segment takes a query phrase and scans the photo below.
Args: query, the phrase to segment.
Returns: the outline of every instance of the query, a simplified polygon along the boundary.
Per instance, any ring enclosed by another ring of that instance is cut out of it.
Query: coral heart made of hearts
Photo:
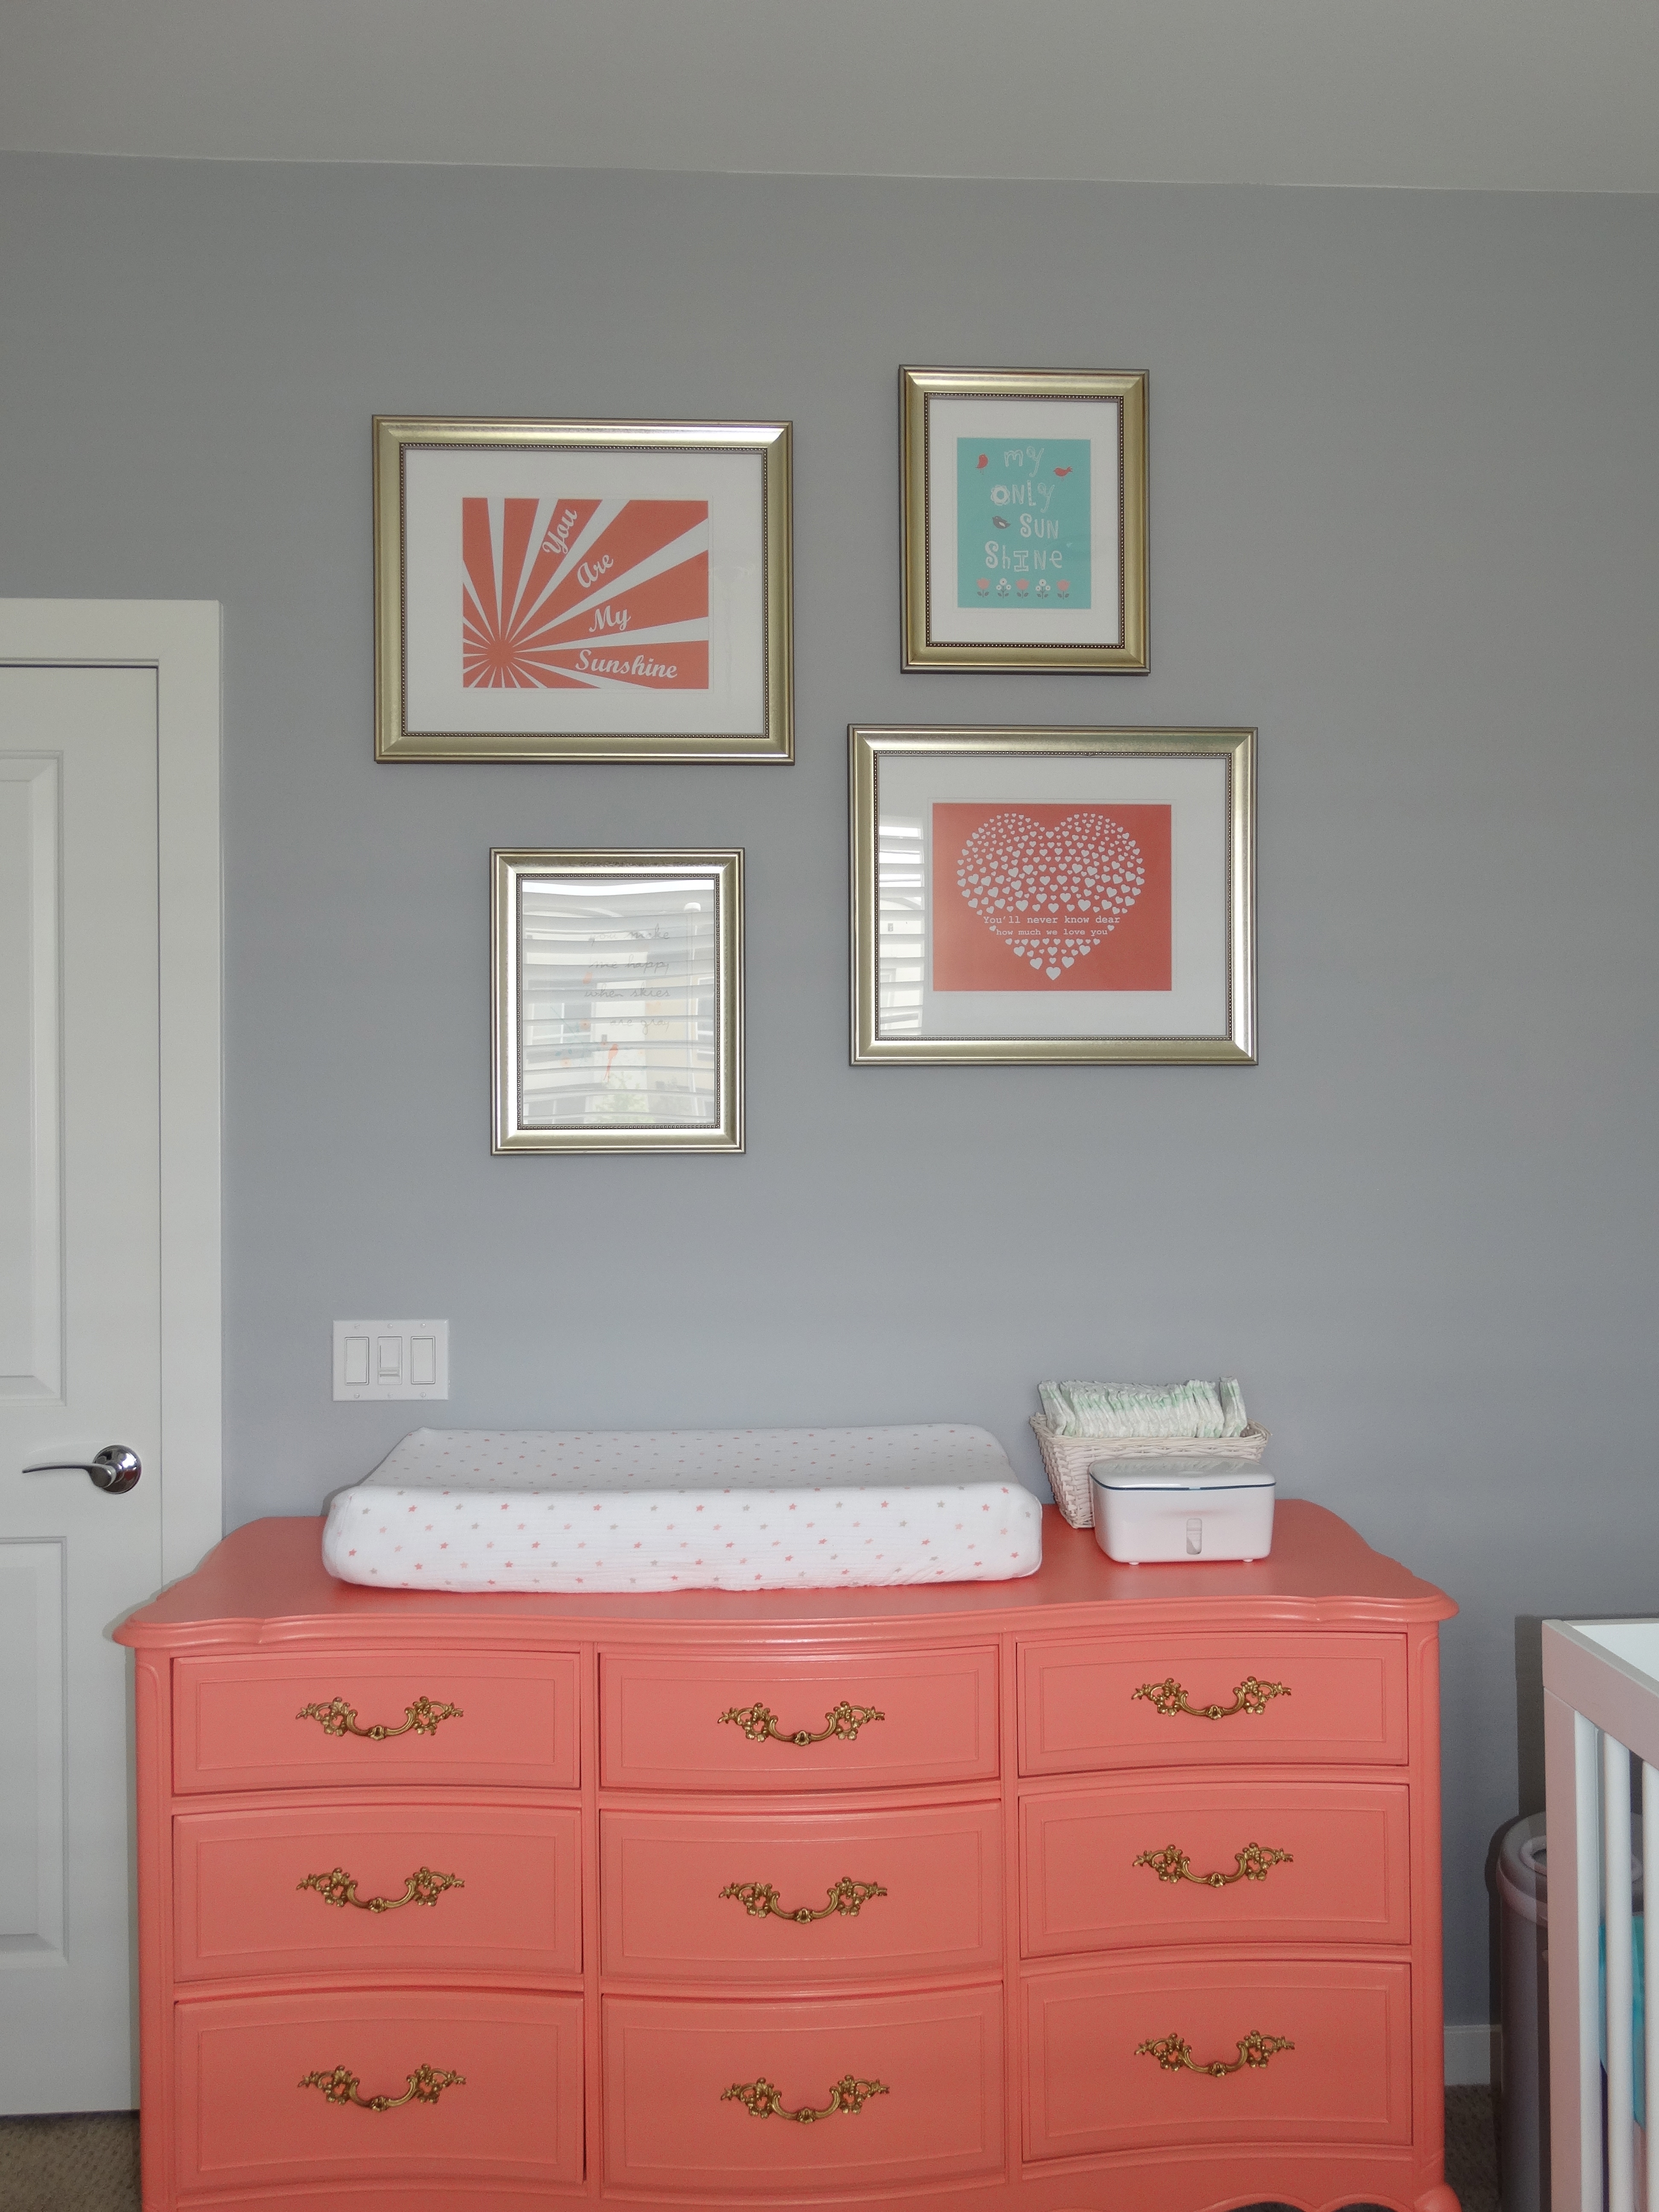
[[[1057,981],[1111,933],[1138,901],[1146,881],[1145,860],[1136,839],[1109,817],[1097,811],[1075,813],[1048,829],[1016,811],[988,817],[965,840],[957,865],[957,885],[968,906],[1013,953],[1051,981]]]

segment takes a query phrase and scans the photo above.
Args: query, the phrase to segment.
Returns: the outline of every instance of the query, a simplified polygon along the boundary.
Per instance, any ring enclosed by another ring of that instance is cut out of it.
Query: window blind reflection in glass
[[[655,878],[534,878],[521,881],[520,911],[520,1074],[522,1122],[532,1129],[593,1126],[713,1127],[720,1122],[714,1030],[718,981],[717,882],[712,874]]]
[[[922,823],[917,816],[884,811],[879,816],[877,853],[878,999],[877,1035],[884,1037],[921,1034],[925,961],[927,955],[926,860]]]

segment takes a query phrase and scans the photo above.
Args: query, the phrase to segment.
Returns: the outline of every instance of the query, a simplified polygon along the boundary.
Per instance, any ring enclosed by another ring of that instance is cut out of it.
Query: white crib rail
[[[1550,2084],[1552,2212],[1635,2212],[1638,2197],[1635,2164],[1630,1759],[1632,1752],[1643,1759],[1644,1985],[1650,2007],[1659,1979],[1659,1620],[1620,1622],[1545,1622],[1543,1632],[1550,1923]],[[1659,2024],[1650,2012],[1645,2042],[1645,2203],[1649,2212],[1659,2212]],[[1603,2174],[1601,2048],[1606,2036],[1607,2170]],[[1601,1936],[1606,1925],[1604,2024]]]

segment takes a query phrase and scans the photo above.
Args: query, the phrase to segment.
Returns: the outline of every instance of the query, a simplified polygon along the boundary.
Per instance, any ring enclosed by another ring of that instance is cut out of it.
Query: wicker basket
[[[1068,1522],[1076,1528],[1093,1527],[1093,1512],[1089,1474],[1091,1464],[1104,1459],[1152,1456],[1188,1458],[1218,1457],[1251,1461],[1261,1459],[1270,1432],[1252,1422],[1241,1436],[1227,1438],[1142,1437],[1135,1438],[1060,1435],[1039,1417],[1032,1416],[1031,1420],[1056,1503]]]

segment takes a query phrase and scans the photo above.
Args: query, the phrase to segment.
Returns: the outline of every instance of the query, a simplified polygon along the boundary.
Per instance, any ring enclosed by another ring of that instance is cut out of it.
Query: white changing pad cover
[[[1042,1506],[1018,1481],[1000,1443],[977,1426],[922,1425],[805,1430],[624,1431],[482,1431],[420,1430],[404,1437],[368,1478],[331,1498],[322,1542],[325,1567],[338,1579],[380,1587],[456,1591],[651,1592],[683,1589],[845,1588],[1014,1578],[1034,1573],[1042,1562]]]

